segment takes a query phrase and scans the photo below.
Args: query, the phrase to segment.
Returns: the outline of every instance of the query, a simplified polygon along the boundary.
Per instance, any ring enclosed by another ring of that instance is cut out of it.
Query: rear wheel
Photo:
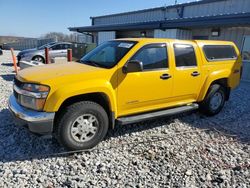
[[[45,59],[41,56],[35,56],[31,59],[34,61],[41,62],[41,63],[45,63]]]
[[[106,112],[99,104],[89,101],[85,101],[83,102],[79,102],[67,107],[59,116],[57,121],[55,133],[58,140],[61,144],[69,150],[79,150],[90,149],[96,146],[106,135],[108,130],[109,124],[108,117]]]
[[[207,95],[204,100],[200,105],[200,108],[201,112],[205,114],[205,115],[212,116],[217,114],[221,111],[224,106],[226,99],[226,92],[225,88],[218,84],[213,84],[215,85],[211,85],[208,91]]]

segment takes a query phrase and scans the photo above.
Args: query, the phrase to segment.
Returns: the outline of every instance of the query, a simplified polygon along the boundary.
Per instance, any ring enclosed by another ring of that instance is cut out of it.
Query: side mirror
[[[122,70],[125,74],[133,72],[139,72],[143,71],[143,66],[142,62],[135,60],[130,60],[132,61],[128,61],[125,66],[124,66]]]

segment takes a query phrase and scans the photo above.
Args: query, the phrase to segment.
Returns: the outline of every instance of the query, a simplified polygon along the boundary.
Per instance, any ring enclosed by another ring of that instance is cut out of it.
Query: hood
[[[63,63],[44,65],[38,66],[25,69],[18,72],[17,77],[20,81],[26,82],[37,83],[46,83],[48,82],[53,83],[53,81],[60,80],[61,83],[63,80],[67,81],[67,77],[71,77],[69,78],[71,79],[80,75],[85,75],[94,72],[104,71],[107,69],[104,69],[92,66],[82,64],[74,62],[69,62],[71,63]]]

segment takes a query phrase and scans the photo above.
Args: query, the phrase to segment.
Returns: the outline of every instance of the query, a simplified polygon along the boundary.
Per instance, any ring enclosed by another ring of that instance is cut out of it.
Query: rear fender
[[[208,90],[212,83],[218,80],[222,79],[229,78],[231,74],[231,71],[227,69],[222,69],[224,70],[219,70],[215,71],[208,75],[202,88],[200,94],[198,98],[198,102],[203,101],[206,95]]]

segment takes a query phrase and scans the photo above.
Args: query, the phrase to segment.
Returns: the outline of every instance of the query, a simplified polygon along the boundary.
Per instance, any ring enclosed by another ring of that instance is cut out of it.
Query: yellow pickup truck
[[[164,39],[122,39],[105,42],[86,55],[78,62],[71,62],[63,64],[52,64],[26,69],[19,72],[14,81],[14,91],[9,100],[9,109],[17,118],[26,122],[30,131],[41,134],[53,134],[63,146],[70,150],[90,149],[97,145],[105,136],[109,128],[113,128],[118,122],[123,125],[168,115],[200,109],[201,112],[209,116],[219,113],[230,96],[230,91],[238,86],[240,81],[242,62],[239,51],[233,42],[219,41],[203,41]]]

